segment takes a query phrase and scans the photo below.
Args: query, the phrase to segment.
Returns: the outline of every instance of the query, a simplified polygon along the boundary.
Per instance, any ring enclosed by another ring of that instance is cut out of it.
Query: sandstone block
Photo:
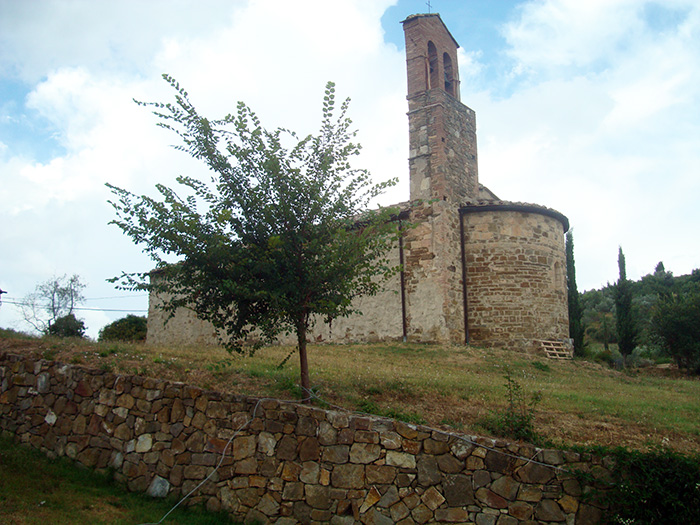
[[[363,488],[365,481],[364,465],[346,464],[335,466],[331,474],[331,482],[332,486],[338,488],[355,489]]]
[[[503,509],[508,508],[508,502],[502,497],[488,489],[484,488],[481,488],[476,491],[476,498],[484,505],[496,509]]]
[[[557,502],[549,499],[543,499],[538,504],[535,510],[535,518],[541,521],[552,522],[561,522],[566,520],[566,516]]]
[[[346,445],[336,445],[327,447],[323,450],[322,459],[327,462],[339,464],[346,463],[349,459],[349,453],[350,447]]]
[[[353,463],[368,464],[373,462],[381,456],[381,448],[378,444],[362,442],[359,442],[352,445],[349,452],[349,460]]]
[[[415,456],[407,453],[400,452],[389,450],[386,454],[386,464],[390,466],[394,466],[402,468],[416,468],[416,461]]]
[[[367,465],[366,472],[367,482],[371,484],[388,484],[392,483],[396,476],[397,471],[396,467],[387,465]]]
[[[361,514],[363,514],[381,499],[381,495],[376,487],[372,486],[364,500],[359,510]]]
[[[316,485],[306,485],[304,490],[305,494],[305,500],[308,505],[315,509],[329,509],[331,502],[329,495],[329,488]]]
[[[425,491],[421,497],[421,499],[428,508],[433,511],[445,502],[445,499],[439,491],[435,487],[431,487]]]

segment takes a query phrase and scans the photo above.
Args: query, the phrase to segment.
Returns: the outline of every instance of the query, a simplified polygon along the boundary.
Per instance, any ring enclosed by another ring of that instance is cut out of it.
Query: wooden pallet
[[[547,358],[554,359],[573,359],[573,350],[572,346],[562,341],[548,340],[541,340],[541,347],[544,351]]]

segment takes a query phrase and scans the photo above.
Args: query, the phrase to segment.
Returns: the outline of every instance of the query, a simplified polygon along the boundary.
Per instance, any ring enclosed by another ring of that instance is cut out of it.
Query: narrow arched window
[[[454,96],[455,96],[455,84],[453,76],[453,71],[452,62],[450,57],[448,53],[443,53],[444,75],[444,88],[446,92]]]
[[[439,86],[438,73],[438,57],[436,48],[433,42],[429,40],[428,45],[428,63],[429,67],[428,90]]]

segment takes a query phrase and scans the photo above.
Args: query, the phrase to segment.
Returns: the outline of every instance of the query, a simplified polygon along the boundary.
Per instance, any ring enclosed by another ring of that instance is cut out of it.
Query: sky
[[[146,294],[117,290],[106,280],[126,272],[148,271],[153,263],[111,222],[115,217],[106,183],[153,196],[155,184],[173,185],[176,175],[208,176],[204,167],[171,147],[176,138],[155,125],[156,118],[132,100],[169,101],[173,94],[160,75],[168,72],[184,86],[200,112],[213,118],[232,112],[240,99],[256,111],[266,128],[286,127],[305,134],[318,129],[324,84],[335,81],[338,96],[351,98],[350,114],[364,149],[357,166],[368,168],[377,182],[398,176],[400,182],[380,199],[383,205],[408,200],[408,146],[405,57],[401,21],[411,14],[438,12],[458,43],[462,102],[476,111],[480,181],[504,200],[541,204],[566,214],[573,228],[578,290],[598,288],[616,280],[618,247],[625,252],[628,278],[635,279],[652,272],[660,260],[676,276],[700,267],[700,4],[695,0],[431,0],[282,0],[0,0],[0,289],[7,291],[0,307],[0,327],[28,330],[15,306],[40,283],[57,276],[78,274],[86,284],[84,309],[77,312],[94,338],[102,326],[129,313],[146,314]]]

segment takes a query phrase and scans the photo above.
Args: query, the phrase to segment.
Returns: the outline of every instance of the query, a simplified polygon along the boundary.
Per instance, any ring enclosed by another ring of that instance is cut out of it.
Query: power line
[[[140,297],[138,298],[148,297],[148,294],[138,294],[134,295],[117,296],[109,297],[104,297],[86,298],[85,301],[98,300],[119,299],[131,298],[135,298]]]
[[[131,312],[146,313],[149,311],[146,309],[115,309],[99,308],[77,307],[73,307],[72,310],[79,311],[90,311],[113,312]],[[4,300],[2,304],[9,304],[17,306],[32,306],[27,303],[19,302],[8,300]]]

